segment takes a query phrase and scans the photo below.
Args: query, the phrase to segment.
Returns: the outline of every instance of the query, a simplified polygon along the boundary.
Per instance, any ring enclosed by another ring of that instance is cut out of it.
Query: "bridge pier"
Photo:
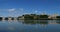
[[[12,20],[13,19],[9,17],[8,20]]]
[[[3,22],[5,19],[5,17],[2,17]]]
[[[15,18],[14,16],[14,20],[17,20],[16,16]]]

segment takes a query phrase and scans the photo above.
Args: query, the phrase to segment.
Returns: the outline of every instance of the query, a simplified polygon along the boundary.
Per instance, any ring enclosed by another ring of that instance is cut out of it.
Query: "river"
[[[60,20],[9,20],[11,21],[6,20],[4,21],[0,21],[0,32],[60,32]]]

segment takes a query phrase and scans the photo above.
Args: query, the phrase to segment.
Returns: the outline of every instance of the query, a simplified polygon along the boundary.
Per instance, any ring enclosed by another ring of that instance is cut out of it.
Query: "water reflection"
[[[60,20],[56,20],[56,23],[59,24],[60,24]]]
[[[22,23],[27,24],[60,24],[60,20],[23,20]],[[22,21],[17,21],[20,22]]]
[[[51,31],[55,32],[56,29],[58,31],[56,32],[60,32],[60,20],[20,20],[14,21],[16,20],[12,21],[13,20],[9,21],[0,21],[0,27],[1,29],[0,30],[5,31],[5,30],[8,31],[18,31],[29,32],[29,31],[34,32],[38,32],[36,31],[41,32],[53,32]]]
[[[24,20],[24,22],[22,23],[29,24],[48,24],[48,21],[46,20]]]
[[[48,20],[48,24],[60,24],[60,20]]]

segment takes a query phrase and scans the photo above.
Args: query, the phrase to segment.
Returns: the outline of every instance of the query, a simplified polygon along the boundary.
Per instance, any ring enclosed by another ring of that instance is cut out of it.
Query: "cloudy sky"
[[[32,14],[30,13],[40,14],[44,12],[47,14],[51,14],[58,13],[56,14],[60,15],[60,0],[0,0],[0,16],[6,16],[4,17],[11,16],[19,16],[25,14]]]

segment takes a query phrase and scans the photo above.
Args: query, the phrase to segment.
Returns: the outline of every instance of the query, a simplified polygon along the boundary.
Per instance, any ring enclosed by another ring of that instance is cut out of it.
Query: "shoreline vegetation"
[[[39,15],[33,14],[26,14],[21,16],[15,17],[0,17],[0,20],[60,20],[60,16],[56,15],[49,15],[43,14]]]
[[[60,16],[56,15],[57,14],[52,15],[40,14],[42,15],[30,14],[26,14],[21,16],[20,17],[19,15],[18,20],[22,19],[27,20],[60,20]]]

